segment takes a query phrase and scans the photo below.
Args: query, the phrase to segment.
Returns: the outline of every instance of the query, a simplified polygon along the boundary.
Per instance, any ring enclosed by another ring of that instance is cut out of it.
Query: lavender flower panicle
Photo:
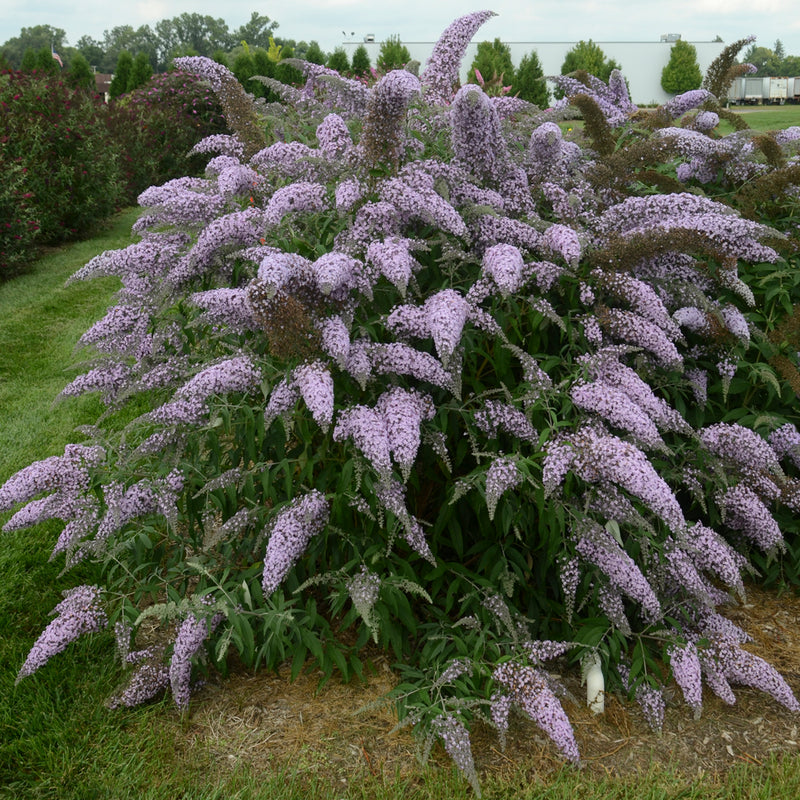
[[[742,533],[764,551],[768,553],[785,549],[784,538],[779,526],[767,508],[755,492],[745,484],[740,483],[725,490],[720,499],[725,525]]]
[[[522,476],[514,460],[508,457],[498,457],[491,462],[486,474],[486,500],[489,519],[493,520],[498,500],[505,492],[516,487],[522,480]]]
[[[524,263],[522,254],[518,248],[510,244],[498,243],[487,248],[483,256],[483,273],[496,284],[503,296],[507,296],[519,290],[523,282]]]
[[[326,365],[319,360],[312,363],[300,365],[292,372],[292,380],[299,391],[314,420],[323,430],[327,431],[333,419],[334,407],[334,383],[332,374]]]
[[[652,730],[660,732],[663,726],[665,714],[665,703],[663,691],[644,682],[637,687],[634,697],[640,706],[646,721]],[[625,664],[619,664],[617,668],[625,688],[629,690],[630,682],[630,670]]]
[[[188,708],[191,691],[190,681],[192,666],[192,661],[216,625],[220,621],[218,617],[208,619],[190,615],[180,625],[174,644],[168,672],[171,691],[176,704],[182,712]]]
[[[353,405],[339,413],[333,432],[334,441],[352,440],[358,450],[360,450],[376,471],[384,478],[388,477],[391,471],[391,448],[384,415],[379,410],[360,405]]]
[[[553,741],[565,757],[576,764],[579,760],[579,753],[570,721],[552,690],[545,674],[540,670],[533,667],[519,665],[512,662],[506,662],[494,669],[493,679],[503,687],[514,704],[520,707]]]
[[[467,779],[478,797],[481,797],[481,793],[470,744],[469,731],[459,717],[452,714],[448,714],[437,717],[432,724],[432,729],[440,738],[445,750],[459,769]]]
[[[130,708],[139,705],[152,699],[168,688],[170,684],[169,665],[163,662],[164,651],[160,648],[145,648],[145,649],[129,653],[125,661],[136,665],[132,673],[124,684],[108,701],[108,706],[112,709],[123,707]]]
[[[428,395],[418,391],[407,390],[400,387],[395,387],[381,394],[376,403],[376,411],[382,415],[391,454],[403,474],[404,480],[408,480],[415,461],[421,440],[421,423],[433,418],[435,408],[432,398]]]
[[[420,78],[421,86],[427,101],[432,104],[449,105],[459,84],[459,70],[468,45],[479,28],[496,13],[486,10],[469,14],[458,18],[450,24],[440,36],[433,49]]]
[[[513,436],[534,445],[538,444],[538,436],[537,432],[524,413],[509,404],[489,399],[481,409],[475,413],[475,423],[483,432],[492,437],[496,437],[501,429]]]
[[[50,612],[58,615],[48,625],[34,644],[16,678],[16,684],[23,678],[30,675],[44,665],[53,656],[63,651],[73,641],[83,634],[97,632],[107,625],[108,618],[101,604],[101,589],[96,586],[81,585],[64,593],[64,599]]]
[[[691,641],[683,645],[668,647],[668,652],[672,674],[682,691],[687,704],[692,708],[696,719],[700,718],[702,707],[702,668],[697,649]]]
[[[327,523],[330,510],[330,505],[323,494],[315,489],[307,494],[295,499],[287,506],[280,510],[273,520],[264,560],[262,583],[264,593],[268,595],[277,589],[297,560],[305,550],[310,540],[324,529]]]
[[[641,604],[643,616],[650,621],[660,619],[663,615],[660,603],[651,585],[633,560],[605,530],[595,523],[586,522],[579,531],[576,550],[581,557],[598,568],[617,589]]]

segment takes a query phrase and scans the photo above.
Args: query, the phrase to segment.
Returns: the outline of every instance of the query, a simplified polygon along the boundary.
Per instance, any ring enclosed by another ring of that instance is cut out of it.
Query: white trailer
[[[744,80],[744,87],[743,102],[747,104],[761,104],[768,95],[768,78],[758,77],[746,77]]]
[[[779,104],[783,105],[786,101],[788,96],[788,90],[789,78],[781,77],[770,77],[768,88],[768,102],[772,104]]]

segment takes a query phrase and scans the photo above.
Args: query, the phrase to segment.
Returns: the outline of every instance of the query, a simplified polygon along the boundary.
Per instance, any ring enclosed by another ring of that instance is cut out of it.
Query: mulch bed
[[[419,770],[418,743],[407,727],[397,730],[394,709],[378,702],[397,682],[384,656],[376,655],[372,661],[376,671],[365,683],[342,684],[333,679],[318,690],[319,673],[310,672],[291,682],[287,674],[234,672],[223,681],[210,683],[194,697],[184,744],[188,747],[204,746],[224,772],[243,763],[259,770],[289,766],[296,773],[342,785],[363,774],[408,776]],[[582,768],[595,775],[631,776],[662,767],[690,779],[703,775],[719,776],[740,762],[762,764],[775,754],[799,753],[800,718],[762,692],[744,687],[734,687],[738,702],[729,707],[706,689],[701,719],[696,721],[677,688],[668,692],[665,725],[659,735],[648,728],[637,706],[613,695],[606,696],[606,713],[595,717],[581,701],[585,694],[576,674],[562,678],[569,692],[563,704],[571,720],[582,757]],[[722,610],[754,638],[746,647],[775,666],[800,698],[800,598],[751,588],[746,603]],[[519,717],[513,719],[506,750],[502,752],[494,731],[478,726],[471,735],[476,762],[480,772],[501,773],[523,766],[544,777],[560,769],[564,762],[551,742],[533,723]],[[438,746],[431,755],[432,762],[450,767],[449,759]]]

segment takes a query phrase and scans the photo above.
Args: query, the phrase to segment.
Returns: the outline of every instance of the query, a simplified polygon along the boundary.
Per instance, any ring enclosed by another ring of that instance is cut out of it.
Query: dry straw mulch
[[[243,763],[258,770],[289,766],[295,773],[343,786],[362,775],[409,776],[419,770],[417,741],[406,727],[397,730],[393,707],[377,703],[395,685],[396,679],[383,655],[372,659],[375,671],[365,683],[342,684],[333,679],[318,690],[319,673],[310,672],[291,682],[287,674],[235,672],[223,681],[209,683],[194,699],[183,742],[187,748],[204,747],[223,773]],[[702,775],[721,776],[732,766],[743,762],[762,764],[773,755],[800,752],[800,715],[793,714],[763,692],[736,686],[737,704],[728,707],[706,689],[702,717],[696,721],[676,686],[668,698],[665,725],[660,735],[650,731],[637,707],[616,696],[607,696],[605,714],[594,717],[581,701],[584,696],[577,674],[564,678],[569,692],[564,707],[573,723],[585,770],[595,774],[629,776],[664,767],[689,779]],[[751,588],[746,603],[722,610],[754,638],[747,648],[774,664],[800,698],[800,598]],[[507,749],[502,752],[494,731],[479,727],[473,731],[473,749],[479,771],[500,774],[523,766],[545,778],[564,764],[556,749],[534,724],[517,717],[512,723]],[[437,746],[431,757],[434,763],[450,766],[448,757]]]

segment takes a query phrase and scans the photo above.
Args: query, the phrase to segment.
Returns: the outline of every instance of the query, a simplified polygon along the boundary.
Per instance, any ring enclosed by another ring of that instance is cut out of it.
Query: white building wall
[[[673,42],[597,42],[607,59],[614,59],[620,66],[629,86],[633,102],[640,105],[663,103],[672,96],[665,93],[660,84],[662,70],[668,63]],[[576,42],[508,42],[515,68],[524,55],[536,50],[545,75],[558,75],[567,53],[575,46]],[[723,42],[692,42],[697,52],[697,60],[701,71],[704,75],[707,68],[726,46]],[[432,51],[434,43],[402,41],[412,57],[424,66]],[[469,45],[461,66],[461,80],[465,83],[470,66],[477,54],[477,41]],[[380,48],[380,42],[364,42],[372,64],[376,64]],[[346,42],[342,45],[350,58],[361,42]]]

